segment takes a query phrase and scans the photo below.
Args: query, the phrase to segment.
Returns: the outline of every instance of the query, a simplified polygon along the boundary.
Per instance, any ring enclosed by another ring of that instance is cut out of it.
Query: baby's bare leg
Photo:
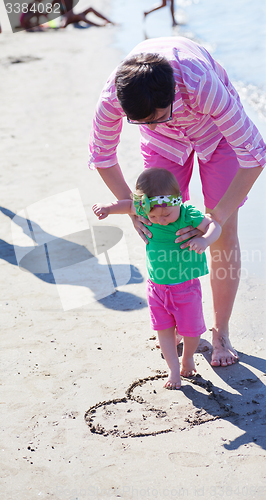
[[[196,337],[188,337],[184,336],[183,341],[183,354],[182,358],[181,375],[185,376],[186,377],[191,377],[196,371],[195,365],[194,361],[193,356],[199,344],[200,336]]]
[[[169,389],[178,389],[181,387],[180,368],[179,361],[177,353],[176,344],[176,337],[175,326],[164,330],[158,331],[158,336],[161,350],[170,370],[170,373],[167,381],[164,386]]]
[[[180,345],[179,344],[183,339],[183,337],[178,333],[176,329],[175,328],[176,341],[176,345]],[[160,345],[159,340],[156,340],[155,343],[155,347],[159,349],[160,349]]]

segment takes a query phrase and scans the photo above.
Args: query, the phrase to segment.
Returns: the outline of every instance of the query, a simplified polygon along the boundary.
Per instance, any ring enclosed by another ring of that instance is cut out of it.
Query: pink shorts
[[[201,286],[198,278],[175,285],[164,285],[156,284],[148,279],[146,288],[151,322],[151,329],[159,331],[176,326],[178,333],[183,336],[194,337],[199,336],[206,331],[206,328],[203,316]]]
[[[207,163],[203,163],[199,158],[198,161],[205,207],[213,210],[225,193],[237,172],[240,167],[236,155],[234,151],[224,138],[222,138],[211,158]],[[194,159],[194,150],[191,154],[183,166],[176,163],[160,155],[152,150],[147,145],[142,145],[141,150],[144,161],[144,168],[156,167],[159,168],[165,168],[173,173],[177,179],[181,191],[183,202],[190,200],[189,191],[189,184],[192,174]],[[247,198],[246,197],[240,205],[243,205]]]

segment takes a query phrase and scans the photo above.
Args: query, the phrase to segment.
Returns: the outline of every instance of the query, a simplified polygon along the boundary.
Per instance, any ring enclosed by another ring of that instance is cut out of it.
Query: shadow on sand
[[[52,285],[66,285],[76,287],[84,287],[90,290],[90,298],[89,302],[98,301],[106,308],[124,311],[141,309],[146,306],[146,301],[142,298],[128,292],[116,290],[116,286],[143,282],[143,278],[138,269],[127,262],[119,265],[119,258],[110,257],[110,251],[114,257],[120,241],[124,235],[120,228],[107,226],[96,226],[90,229],[77,232],[62,238],[58,238],[42,230],[38,224],[17,215],[8,209],[0,207],[0,211],[18,225],[32,240],[32,245],[24,247],[11,244],[0,239],[0,259],[18,267],[23,271],[31,273],[37,278]],[[33,232],[37,232],[42,241],[48,242],[37,246]],[[74,308],[80,306],[76,304]]]

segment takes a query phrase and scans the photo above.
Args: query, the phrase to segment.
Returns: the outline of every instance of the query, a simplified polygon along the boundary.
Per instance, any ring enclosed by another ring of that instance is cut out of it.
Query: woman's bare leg
[[[238,360],[238,356],[235,350],[233,349],[229,339],[229,321],[232,311],[239,283],[241,266],[240,249],[237,233],[238,209],[227,221],[223,227],[221,236],[210,248],[211,257],[210,272],[211,284],[213,296],[214,319],[213,334],[213,341],[212,366],[227,366],[233,364]],[[211,213],[211,210],[206,211]]]

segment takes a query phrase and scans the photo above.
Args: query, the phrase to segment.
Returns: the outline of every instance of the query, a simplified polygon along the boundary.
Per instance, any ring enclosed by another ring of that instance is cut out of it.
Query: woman
[[[181,36],[148,40],[138,45],[112,74],[103,90],[95,114],[90,141],[90,168],[97,169],[103,180],[118,199],[130,198],[130,190],[125,181],[118,163],[116,152],[122,127],[122,118],[127,115],[128,122],[140,126],[141,148],[145,168],[163,166],[174,173],[180,186],[183,200],[189,199],[188,188],[193,166],[194,153],[198,156],[199,165],[206,210],[222,227],[222,235],[210,248],[211,256],[210,272],[214,314],[212,366],[227,366],[237,361],[238,357],[229,340],[229,322],[240,278],[240,251],[237,233],[238,210],[266,162],[266,146],[256,127],[246,115],[237,93],[224,70],[203,47]],[[142,223],[141,218],[134,218],[134,226],[146,243],[148,230]],[[197,235],[199,231],[188,227],[177,234],[179,242]],[[187,241],[183,246],[189,246]]]

